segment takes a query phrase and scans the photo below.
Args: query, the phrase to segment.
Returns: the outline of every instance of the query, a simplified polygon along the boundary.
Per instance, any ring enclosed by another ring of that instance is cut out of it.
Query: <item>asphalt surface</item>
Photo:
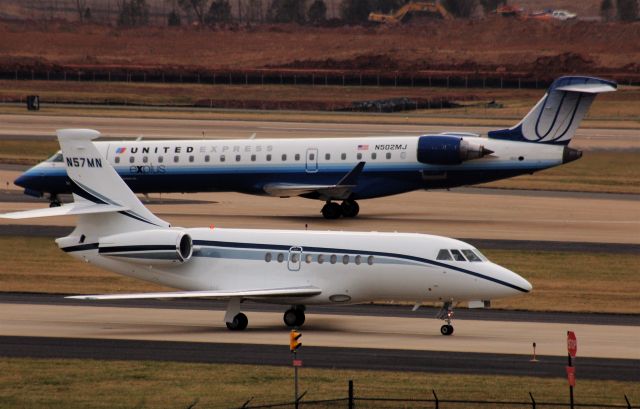
[[[89,339],[2,336],[0,340],[0,356],[13,357],[120,360],[148,360],[205,363],[267,365],[291,366],[291,355],[287,346],[184,342]],[[394,349],[311,347],[305,346],[298,355],[306,367],[323,368],[474,374],[555,377],[565,377],[566,357],[538,356],[538,362],[531,362],[529,357],[521,355],[420,351],[409,351]],[[576,360],[577,376],[582,379],[607,380],[617,380],[631,382],[640,382],[640,367],[637,360],[586,358]]]
[[[471,320],[554,323],[633,326],[640,326],[640,315],[628,314],[518,311],[512,310],[473,309],[462,308],[455,310],[455,320]],[[0,303],[46,305],[82,306],[136,308],[171,309],[205,310],[214,311],[225,311],[227,303],[223,301],[198,299],[176,299],[169,302],[160,300],[147,299],[137,300],[112,300],[90,301],[70,299],[64,298],[67,294],[23,293],[0,292]],[[408,305],[373,304],[362,304],[360,305],[339,305],[307,306],[306,313],[334,315],[415,318],[435,317],[440,309],[431,307],[422,307],[417,311],[412,311],[412,306]],[[283,306],[248,301],[242,305],[242,311],[284,312]]]

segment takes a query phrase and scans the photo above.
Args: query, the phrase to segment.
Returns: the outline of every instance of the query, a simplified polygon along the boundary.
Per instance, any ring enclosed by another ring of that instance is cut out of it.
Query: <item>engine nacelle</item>
[[[481,158],[494,152],[481,145],[473,143],[459,136],[445,135],[434,135],[432,136],[422,136],[419,138],[417,156],[418,161],[422,163],[436,165],[457,165],[469,160]]]
[[[98,251],[100,255],[122,259],[128,262],[150,265],[160,264],[185,263],[190,259],[193,253],[193,244],[191,236],[179,230],[164,229],[162,230],[149,230],[117,234],[100,238],[98,244]]]

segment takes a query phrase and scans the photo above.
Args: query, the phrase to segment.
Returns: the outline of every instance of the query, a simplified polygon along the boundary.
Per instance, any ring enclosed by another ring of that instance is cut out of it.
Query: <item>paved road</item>
[[[158,342],[127,340],[0,336],[0,356],[12,357],[62,358],[121,360],[144,360],[289,366],[291,357],[287,345],[257,345],[226,343],[174,342]],[[304,346],[299,355],[305,367],[322,368],[428,372],[439,373],[450,373],[552,377],[565,377],[566,357],[538,356],[538,363],[532,363],[526,355],[490,354],[431,351],[409,351],[397,349],[342,348]],[[640,382],[640,373],[637,360],[585,358],[577,360],[577,373],[580,379],[613,380],[632,382]]]

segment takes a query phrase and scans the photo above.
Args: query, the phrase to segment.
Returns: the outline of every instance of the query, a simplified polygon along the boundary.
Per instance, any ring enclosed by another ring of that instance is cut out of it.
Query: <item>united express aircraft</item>
[[[440,328],[443,335],[452,335],[451,310],[454,301],[469,300],[471,306],[484,307],[490,299],[528,293],[532,288],[530,283],[512,271],[491,262],[472,246],[462,241],[430,235],[394,233],[226,229],[173,227],[150,212],[124,182],[93,142],[100,134],[94,130],[75,129],[57,131],[74,202],[57,207],[0,215],[12,219],[64,215],[78,215],[76,227],[70,235],[55,240],[63,251],[79,259],[117,273],[179,289],[175,292],[75,296],[70,298],[90,300],[154,298],[158,299],[189,298],[228,299],[228,306],[224,319],[229,330],[242,330],[248,326],[247,316],[241,312],[241,303],[246,300],[256,300],[290,306],[283,315],[286,326],[301,326],[305,320],[305,306],[315,304],[349,304],[385,300],[415,302],[416,308],[424,301],[443,302],[441,318],[447,322]]]
[[[616,90],[616,83],[598,78],[572,76],[557,79],[543,97],[521,121],[512,128],[490,131],[487,138],[468,133],[452,132],[433,135],[312,139],[183,140],[161,141],[95,142],[98,151],[116,170],[135,193],[170,192],[235,191],[249,194],[282,197],[299,196],[326,202],[321,211],[325,218],[354,217],[359,213],[358,200],[392,195],[420,189],[440,189],[487,182],[535,172],[576,160],[583,153],[567,146],[597,94]],[[60,205],[58,194],[72,192],[72,184],[67,176],[62,154],[58,154],[32,168],[19,177],[14,183],[25,188],[25,193],[36,196],[48,196],[53,206]]]

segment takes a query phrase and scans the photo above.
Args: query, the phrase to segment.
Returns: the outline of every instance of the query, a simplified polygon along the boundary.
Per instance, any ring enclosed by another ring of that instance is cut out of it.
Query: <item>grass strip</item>
[[[196,408],[239,407],[253,396],[252,405],[291,401],[293,393],[292,369],[287,367],[135,361],[115,361],[12,358],[0,358],[0,397],[3,408],[45,407],[53,408],[185,408],[197,401]],[[529,391],[540,402],[568,402],[568,384],[562,373],[556,378],[419,373],[302,368],[300,372],[300,391],[308,391],[303,400],[316,400],[347,397],[347,380],[354,380],[355,396],[415,399],[432,399],[432,388],[441,399],[516,401],[529,402]],[[579,380],[575,390],[576,403],[624,404],[624,394],[634,403],[640,402],[640,389],[631,382]],[[427,404],[395,403],[378,404],[364,401],[360,407],[397,407],[410,408],[425,407]],[[337,407],[335,403],[312,407]]]

